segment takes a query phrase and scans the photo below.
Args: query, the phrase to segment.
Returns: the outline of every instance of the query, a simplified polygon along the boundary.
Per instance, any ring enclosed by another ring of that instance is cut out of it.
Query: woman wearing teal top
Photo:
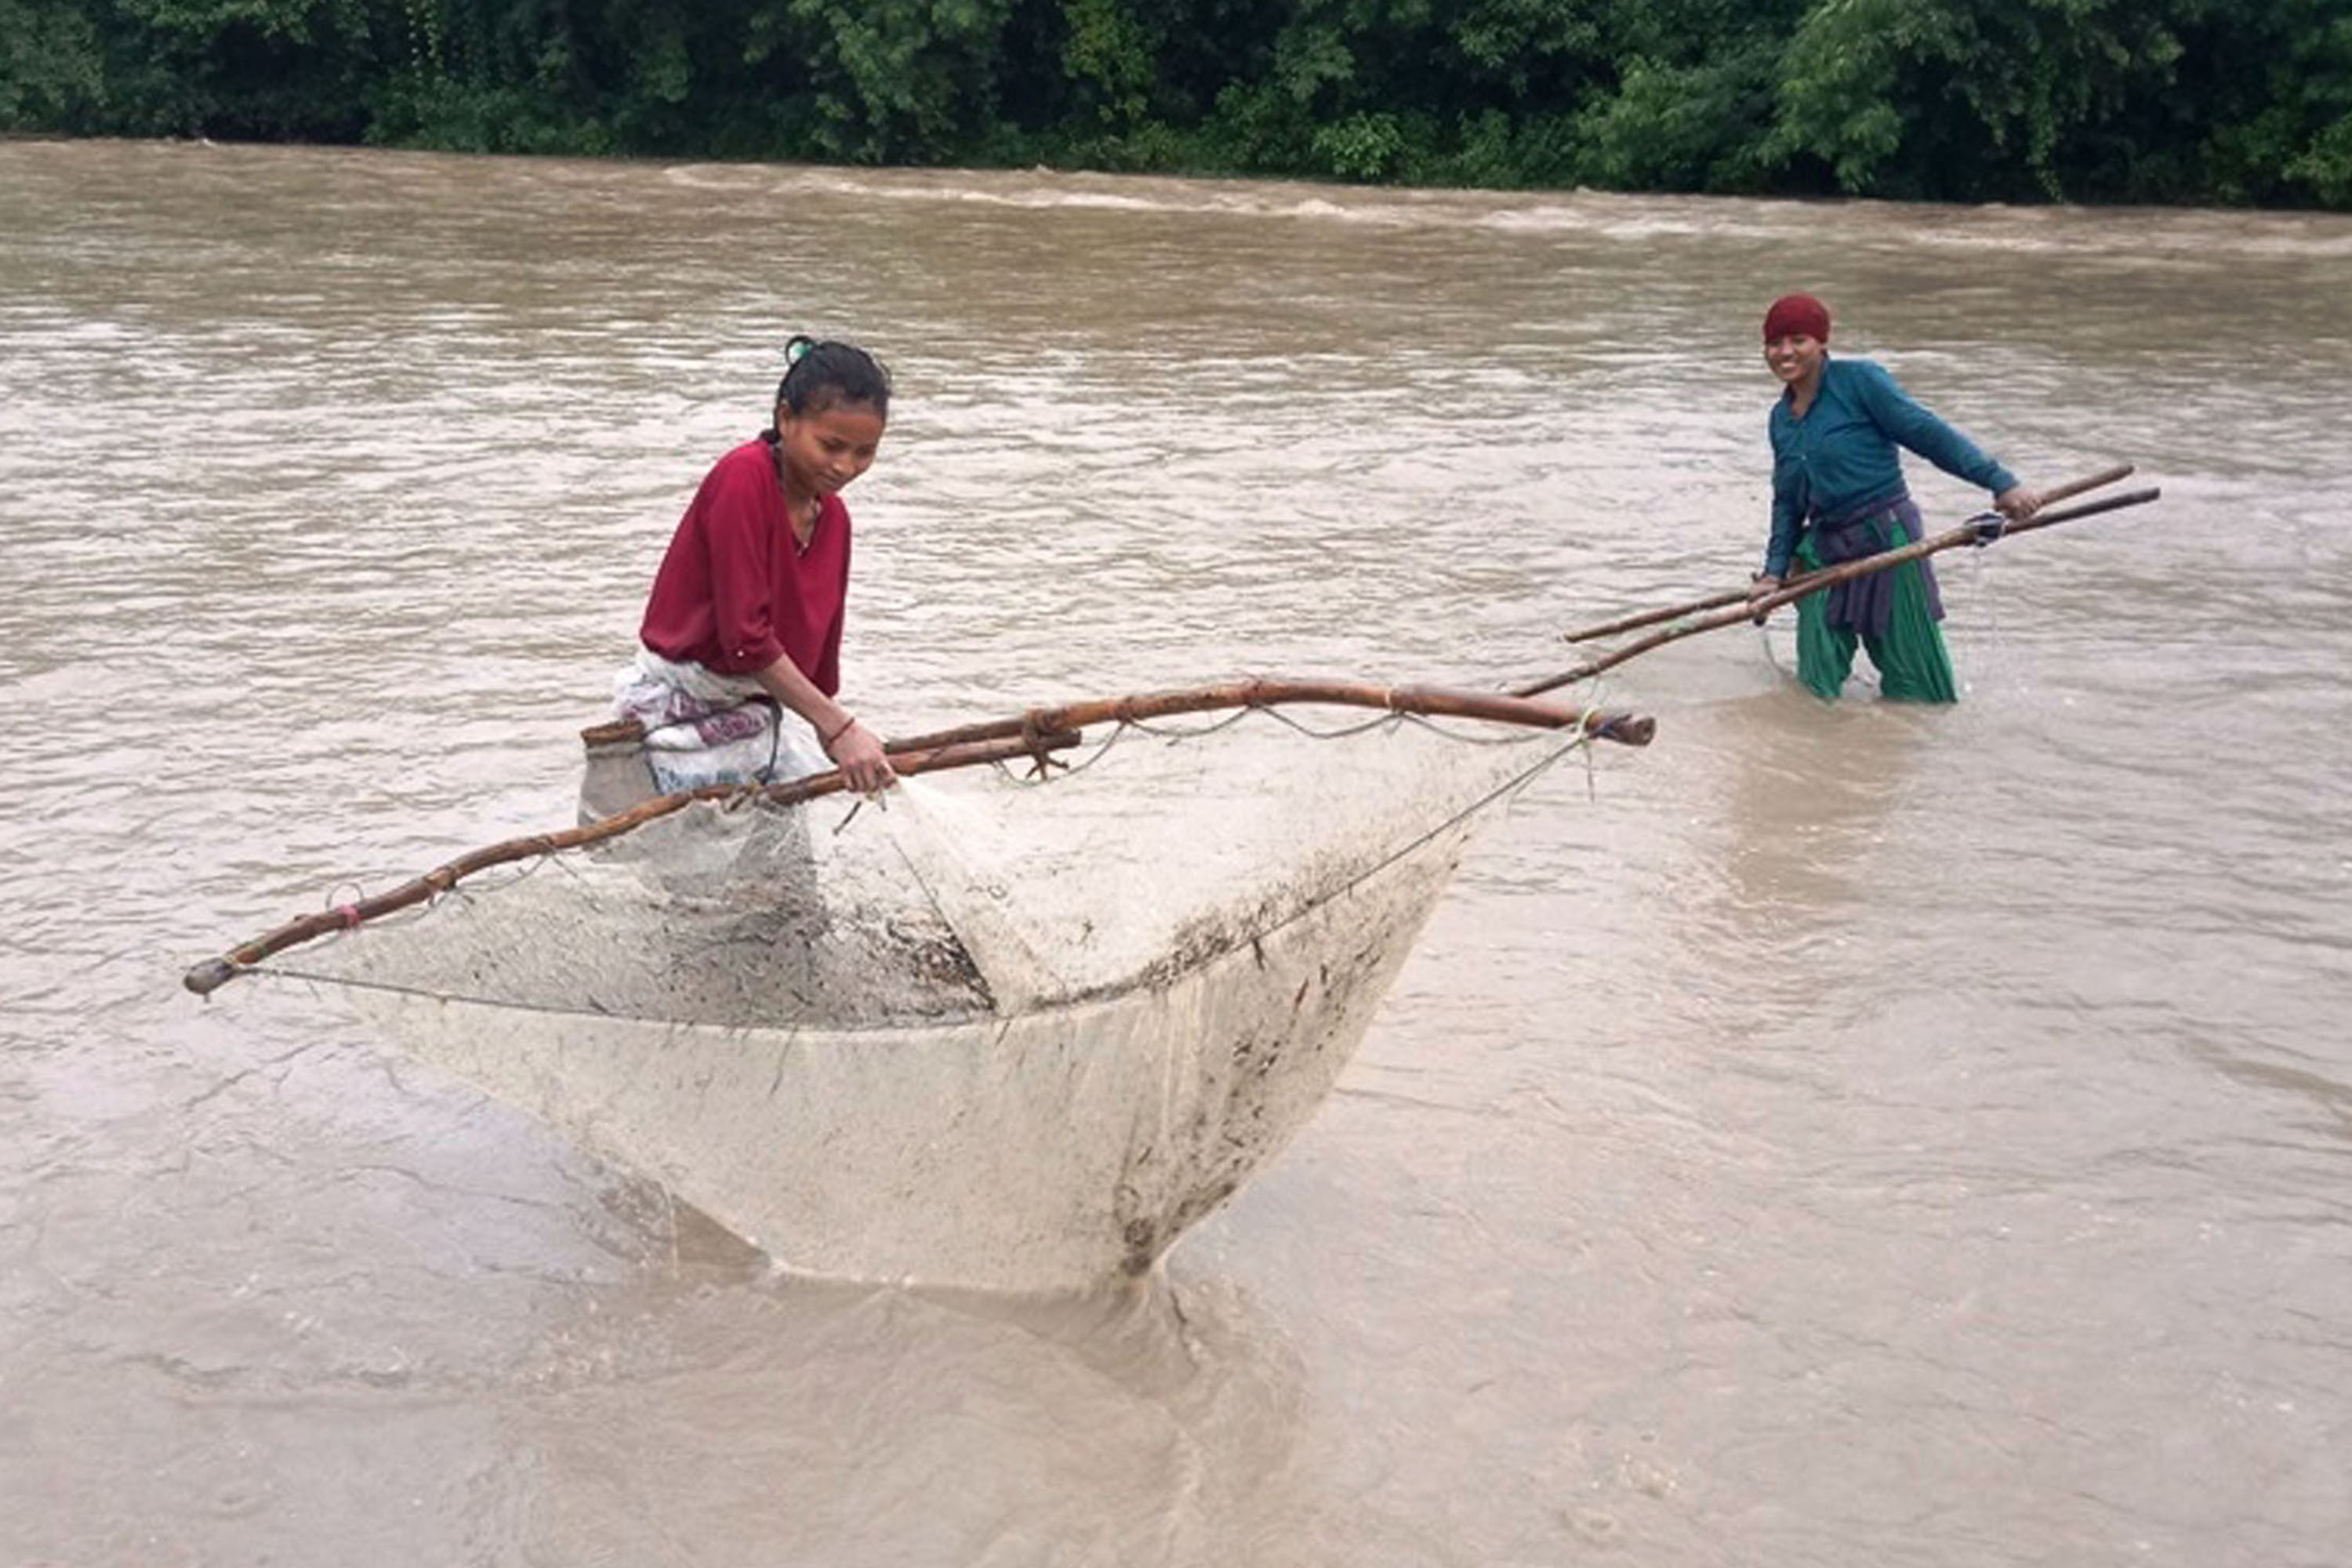
[[[1819,300],[1800,293],[1775,301],[1764,323],[1765,363],[1786,389],[1769,415],[1769,434],[1774,458],[1772,525],[1764,564],[1752,593],[1758,599],[1779,590],[1793,566],[1809,571],[1914,542],[1922,537],[1922,521],[1902,478],[1898,447],[1907,448],[1955,476],[1987,488],[2003,518],[2021,521],[2040,507],[2038,496],[1963,436],[1910,398],[1889,374],[1873,363],[1829,356],[1830,314]],[[1848,677],[1857,643],[1869,654],[1887,699],[1937,702],[1957,701],[1956,678],[1937,624],[1943,613],[1932,567],[1922,559],[1799,599],[1799,679],[1824,700],[1838,697]],[[1998,537],[1994,522],[1983,538]]]

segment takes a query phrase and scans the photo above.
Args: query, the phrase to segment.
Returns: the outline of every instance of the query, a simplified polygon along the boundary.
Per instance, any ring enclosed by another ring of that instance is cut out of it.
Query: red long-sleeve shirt
[[[824,497],[806,549],[796,542],[771,447],[758,438],[730,451],[710,470],[681,521],[656,576],[639,635],[646,647],[667,659],[694,662],[724,674],[751,674],[785,656],[828,697],[839,689],[839,654],[850,558],[851,526],[848,511],[837,495]]]

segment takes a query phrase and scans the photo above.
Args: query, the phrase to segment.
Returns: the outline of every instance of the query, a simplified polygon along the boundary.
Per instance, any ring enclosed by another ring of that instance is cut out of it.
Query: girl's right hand
[[[887,762],[883,740],[853,719],[824,745],[826,753],[839,768],[850,788],[862,795],[872,795],[888,786],[896,778]]]
[[[1781,590],[1783,584],[1782,578],[1764,574],[1758,574],[1752,580],[1749,600],[1751,606]],[[1759,611],[1753,616],[1755,625],[1764,625],[1769,616],[1769,611]]]

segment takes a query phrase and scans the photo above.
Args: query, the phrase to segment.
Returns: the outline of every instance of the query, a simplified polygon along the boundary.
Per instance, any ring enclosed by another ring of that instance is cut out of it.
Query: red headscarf
[[[1830,337],[1831,319],[1827,307],[1810,294],[1795,293],[1776,300],[1769,310],[1763,324],[1763,339],[1768,343],[1781,337],[1802,334],[1826,343]]]

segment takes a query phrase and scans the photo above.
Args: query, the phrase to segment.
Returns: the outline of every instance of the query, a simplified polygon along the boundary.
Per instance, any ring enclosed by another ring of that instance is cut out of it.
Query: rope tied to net
[[[362,907],[368,896],[364,885],[354,879],[347,879],[331,888],[322,902],[326,913],[336,924],[336,929],[346,931],[356,929],[365,919]]]

